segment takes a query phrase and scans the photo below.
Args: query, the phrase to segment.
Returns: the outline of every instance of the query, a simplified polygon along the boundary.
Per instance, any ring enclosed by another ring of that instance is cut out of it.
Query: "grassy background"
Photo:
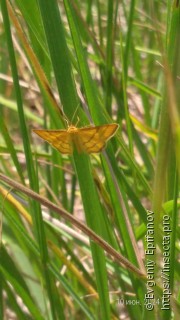
[[[7,319],[30,319],[177,319],[180,305],[178,261],[179,245],[179,234],[178,211],[179,206],[180,130],[178,103],[180,99],[179,80],[180,69],[179,48],[180,9],[178,0],[165,3],[154,1],[95,1],[17,0],[12,2],[1,0],[1,30],[0,37],[1,59],[0,82],[0,206],[1,213],[0,282],[0,319]],[[34,135],[32,128],[62,129],[67,127],[63,114],[75,124],[79,118],[78,127],[116,122],[120,127],[115,137],[109,142],[105,151],[98,155],[77,154],[76,150],[72,156],[63,156]],[[154,279],[155,304],[152,310],[148,310],[146,298],[147,288],[145,252],[147,225],[147,210],[154,210],[154,238],[156,249],[152,259],[155,264]],[[160,273],[163,267],[163,218],[166,214],[169,218],[171,234],[168,246],[170,271],[168,275],[171,296],[170,309],[162,311],[163,281]]]

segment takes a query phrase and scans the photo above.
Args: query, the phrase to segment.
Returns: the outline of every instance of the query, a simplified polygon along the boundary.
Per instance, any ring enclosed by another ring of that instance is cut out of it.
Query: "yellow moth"
[[[75,126],[70,126],[65,130],[33,130],[36,134],[49,143],[55,148],[63,154],[72,154],[75,147],[79,154],[83,152],[89,154],[94,153],[98,153],[102,151],[105,147],[108,140],[113,137],[117,130],[119,125],[115,123],[111,124],[107,124],[98,126],[91,126],[79,128]]]

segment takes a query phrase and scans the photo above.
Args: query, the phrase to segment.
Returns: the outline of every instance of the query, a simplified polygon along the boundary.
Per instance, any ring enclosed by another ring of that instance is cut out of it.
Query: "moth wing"
[[[49,143],[55,148],[63,154],[72,154],[73,149],[72,147],[72,143],[70,134],[65,130],[32,130],[43,139]]]
[[[84,152],[91,153],[98,153],[103,150],[104,147],[105,149],[106,143],[113,135],[114,135],[117,130],[119,126],[118,124],[108,124],[106,125],[91,127],[80,128],[78,133],[80,137],[81,144],[81,148]]]

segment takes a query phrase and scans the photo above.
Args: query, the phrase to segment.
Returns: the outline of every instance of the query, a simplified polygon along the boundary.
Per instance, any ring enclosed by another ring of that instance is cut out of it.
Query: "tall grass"
[[[180,131],[178,102],[179,98],[179,43],[180,11],[178,2],[159,3],[155,2],[83,1],[65,0],[61,3],[54,0],[9,1],[1,0],[1,12],[2,16],[0,41],[1,45],[0,104],[0,199],[1,203],[0,292],[0,315],[2,319],[10,318],[10,314],[19,319],[176,319],[179,312],[178,234],[179,184],[178,180],[179,170]],[[67,122],[82,127],[90,124],[97,125],[115,122],[119,124],[118,134],[109,141],[105,150],[97,155],[80,154],[75,150],[72,156],[62,155],[36,137],[32,130],[37,128],[58,129],[67,128]],[[154,246],[151,256],[147,254],[149,219],[153,219],[151,234]],[[165,296],[168,300],[167,307],[163,309]],[[165,258],[169,269],[164,270]],[[163,295],[167,285],[169,294]],[[150,275],[148,265],[153,266]]]

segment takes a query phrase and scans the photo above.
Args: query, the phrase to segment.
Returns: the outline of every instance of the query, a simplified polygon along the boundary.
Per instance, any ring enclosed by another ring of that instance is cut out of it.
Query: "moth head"
[[[67,131],[70,133],[78,131],[78,128],[75,126],[72,125],[68,127]]]

